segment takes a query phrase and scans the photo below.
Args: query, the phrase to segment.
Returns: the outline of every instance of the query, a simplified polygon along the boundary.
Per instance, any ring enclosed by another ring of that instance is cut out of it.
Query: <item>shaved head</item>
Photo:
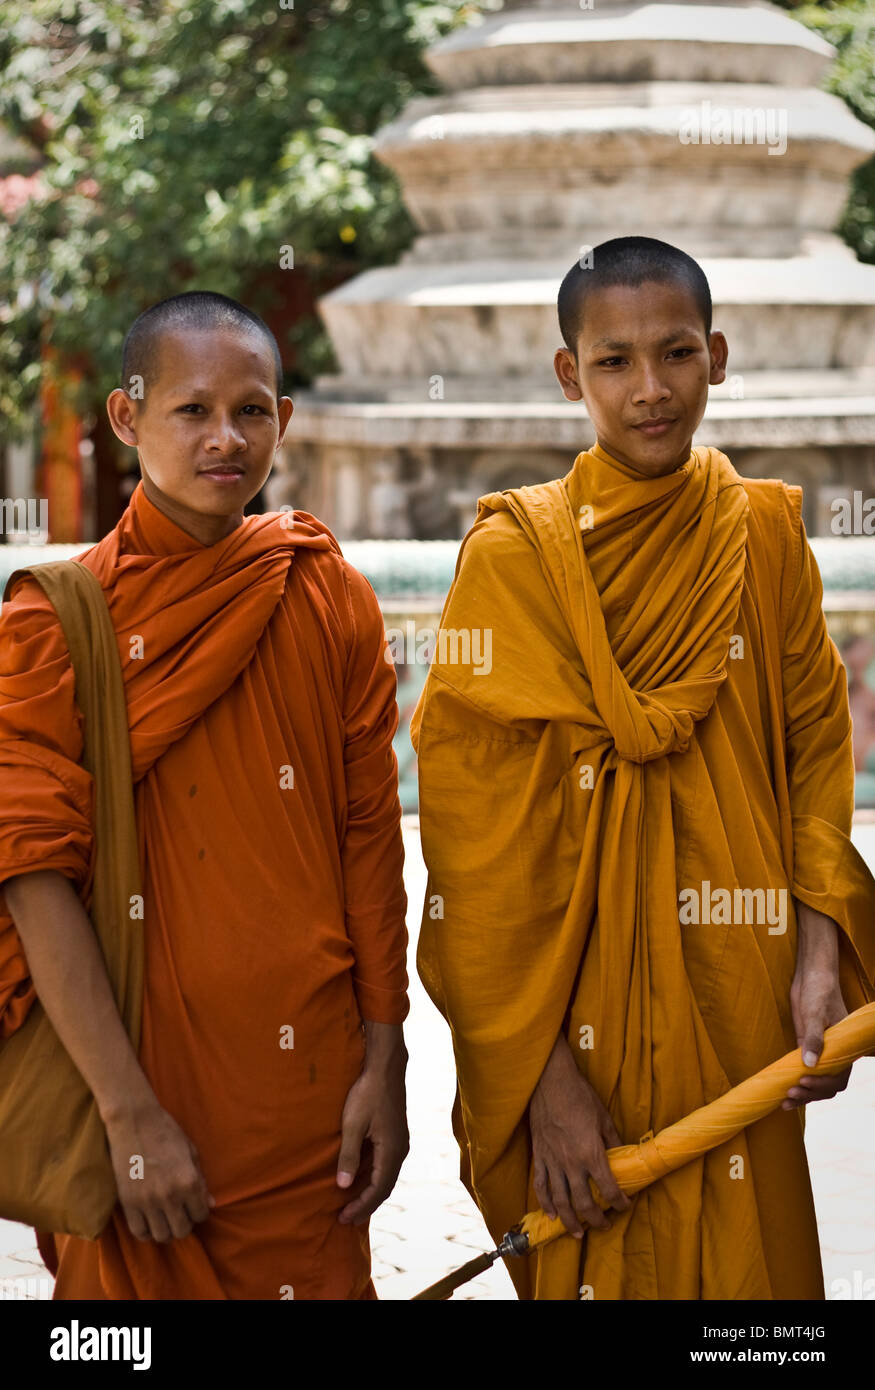
[[[261,336],[271,353],[275,366],[277,400],[283,395],[283,372],[280,352],[273,333],[259,316],[238,302],[221,294],[208,291],[196,291],[171,297],[151,306],[136,319],[125,337],[122,355],[122,388],[128,391],[133,378],[139,377],[147,386],[155,381],[158,371],[158,357],[162,336],[169,332],[189,330],[229,330],[242,335]]]
[[[695,301],[707,335],[711,333],[712,303],[707,278],[697,262],[680,249],[659,240],[642,236],[627,236],[606,241],[592,249],[592,267],[583,269],[578,261],[566,274],[560,287],[557,304],[560,331],[566,347],[575,355],[577,340],[582,329],[587,299],[600,289],[617,286],[638,287],[647,282],[680,285],[687,289]]]

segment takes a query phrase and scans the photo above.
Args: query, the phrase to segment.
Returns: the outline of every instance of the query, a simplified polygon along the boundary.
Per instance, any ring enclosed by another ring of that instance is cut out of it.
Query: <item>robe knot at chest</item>
[[[695,448],[686,463],[664,477],[646,478],[613,458],[597,444],[578,456],[567,479],[483,496],[477,520],[491,512],[509,510],[532,540],[559,608],[570,631],[579,657],[580,720],[596,742],[609,743],[606,767],[623,760],[640,765],[689,747],[695,723],[707,715],[726,676],[744,580],[749,502],[741,479],[723,453],[711,448]]]

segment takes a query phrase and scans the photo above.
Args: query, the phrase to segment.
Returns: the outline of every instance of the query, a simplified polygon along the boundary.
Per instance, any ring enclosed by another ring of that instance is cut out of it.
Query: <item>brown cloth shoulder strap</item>
[[[133,790],[129,730],[123,676],[115,632],[100,582],[82,562],[74,560],[47,563],[16,571],[8,581],[4,597],[8,597],[15,580],[27,574],[40,585],[56,610],[70,653],[74,673],[76,701],[84,717],[83,765],[95,781],[95,862],[90,917],[99,940],[119,1011],[135,1050],[139,1047],[144,966],[143,904]]]

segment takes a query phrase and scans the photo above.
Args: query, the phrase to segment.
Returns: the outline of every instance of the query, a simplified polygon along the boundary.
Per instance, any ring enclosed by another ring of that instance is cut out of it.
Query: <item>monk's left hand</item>
[[[790,993],[791,1010],[798,1044],[802,1050],[804,1066],[814,1066],[823,1051],[823,1031],[848,1015],[842,995],[838,975],[838,926],[832,919],[796,900],[798,931],[797,965]],[[818,1076],[804,1075],[788,1091],[781,1108],[789,1110],[813,1101],[832,1098],[847,1087],[852,1072],[850,1066],[838,1074]]]
[[[371,1151],[370,1168],[366,1186],[355,1199],[345,1205],[337,1217],[341,1224],[362,1225],[392,1192],[405,1157],[409,1151],[409,1135],[406,1117],[405,1073],[407,1058],[401,1026],[364,1021],[367,1051],[363,1070],[347,1095],[342,1117],[342,1138],[337,1173],[337,1185],[344,1188],[352,1185],[362,1164],[362,1147],[367,1140]]]

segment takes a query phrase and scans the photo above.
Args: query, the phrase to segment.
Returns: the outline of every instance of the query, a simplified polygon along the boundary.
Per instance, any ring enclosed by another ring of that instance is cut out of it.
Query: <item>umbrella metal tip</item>
[[[529,1237],[520,1230],[511,1230],[505,1234],[497,1249],[497,1253],[503,1256],[520,1256],[528,1253],[529,1243]]]

